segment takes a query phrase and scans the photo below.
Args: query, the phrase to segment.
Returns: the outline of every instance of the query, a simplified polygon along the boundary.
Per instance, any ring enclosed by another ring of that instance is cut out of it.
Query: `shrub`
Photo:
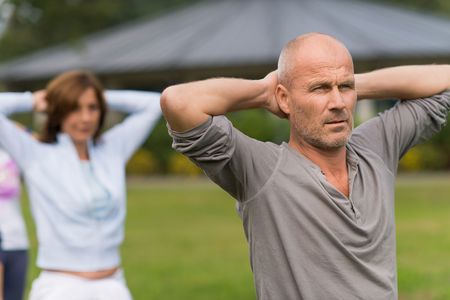
[[[157,172],[159,168],[158,163],[153,154],[147,149],[141,148],[135,153],[129,161],[126,168],[127,174],[138,175],[149,175]]]
[[[194,176],[198,176],[202,174],[202,170],[198,167],[186,157],[183,155],[177,152],[173,152],[169,159],[168,170],[170,174],[177,175]]]
[[[444,149],[431,144],[424,144],[415,147],[410,150],[402,159],[399,164],[400,170],[407,171],[435,170],[439,170],[443,169],[447,166],[448,162],[448,157],[446,154]]]

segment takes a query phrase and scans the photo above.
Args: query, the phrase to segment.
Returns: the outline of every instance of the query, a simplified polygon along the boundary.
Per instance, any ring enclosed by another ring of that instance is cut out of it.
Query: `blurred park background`
[[[215,76],[232,76],[248,78],[260,78],[276,67],[277,56],[284,43],[299,34],[311,31],[319,31],[332,34],[344,42],[354,57],[356,72],[363,72],[386,66],[416,63],[450,63],[450,0],[153,0],[0,0],[0,91],[24,91],[44,88],[49,79],[60,72],[75,68],[89,69],[100,77],[106,88],[135,89],[162,91],[167,85]],[[123,252],[125,272],[135,299],[255,299],[244,233],[230,197],[208,182],[193,164],[172,150],[165,122],[161,119],[153,133],[128,164],[127,170],[130,176],[127,230]],[[411,150],[400,162],[400,179],[397,186],[397,217],[399,284],[400,299],[450,299],[450,174],[450,125],[430,141]],[[288,123],[263,111],[255,110],[229,114],[235,126],[256,139],[279,142],[288,140]],[[392,105],[393,101],[361,101],[358,105],[357,123],[361,122]],[[17,120],[39,131],[39,116],[26,114],[16,116]],[[25,200],[24,208],[32,237],[31,263],[34,267],[35,239]],[[37,275],[37,268],[30,269],[29,282]],[[111,115],[111,123],[123,116]]]

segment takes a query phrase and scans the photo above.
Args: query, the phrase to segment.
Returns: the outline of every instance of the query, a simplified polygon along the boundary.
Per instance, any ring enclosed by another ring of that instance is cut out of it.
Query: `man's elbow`
[[[160,99],[160,103],[163,114],[167,117],[178,114],[186,109],[186,102],[182,98],[182,93],[177,85],[168,87],[163,91]]]

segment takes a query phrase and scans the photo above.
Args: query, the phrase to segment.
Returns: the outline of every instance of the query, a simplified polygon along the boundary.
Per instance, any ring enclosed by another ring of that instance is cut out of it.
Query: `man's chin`
[[[318,149],[320,149],[326,151],[335,151],[340,149],[344,147],[347,143],[348,139],[336,139],[332,140],[314,140],[307,142],[311,145]]]
[[[324,150],[337,150],[345,146],[349,140],[350,134],[344,133],[346,134],[340,133],[338,134],[340,135],[333,138],[330,137],[330,138],[320,141],[319,146]]]

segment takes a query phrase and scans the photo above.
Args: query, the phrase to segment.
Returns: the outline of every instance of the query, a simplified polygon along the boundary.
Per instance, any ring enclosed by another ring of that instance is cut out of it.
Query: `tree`
[[[443,15],[450,16],[450,1],[446,0],[371,0],[374,2],[383,2],[391,5],[394,4],[398,4],[399,6],[408,7],[415,10],[422,11],[426,11],[434,13]]]
[[[0,61],[6,60],[32,52],[38,49],[65,42],[76,43],[87,34],[111,27],[121,23],[141,17],[149,17],[175,7],[188,3],[188,0],[167,0],[163,1],[151,0],[63,0],[59,1],[49,0],[3,0],[3,3],[13,7],[13,12],[6,30],[0,41]]]

